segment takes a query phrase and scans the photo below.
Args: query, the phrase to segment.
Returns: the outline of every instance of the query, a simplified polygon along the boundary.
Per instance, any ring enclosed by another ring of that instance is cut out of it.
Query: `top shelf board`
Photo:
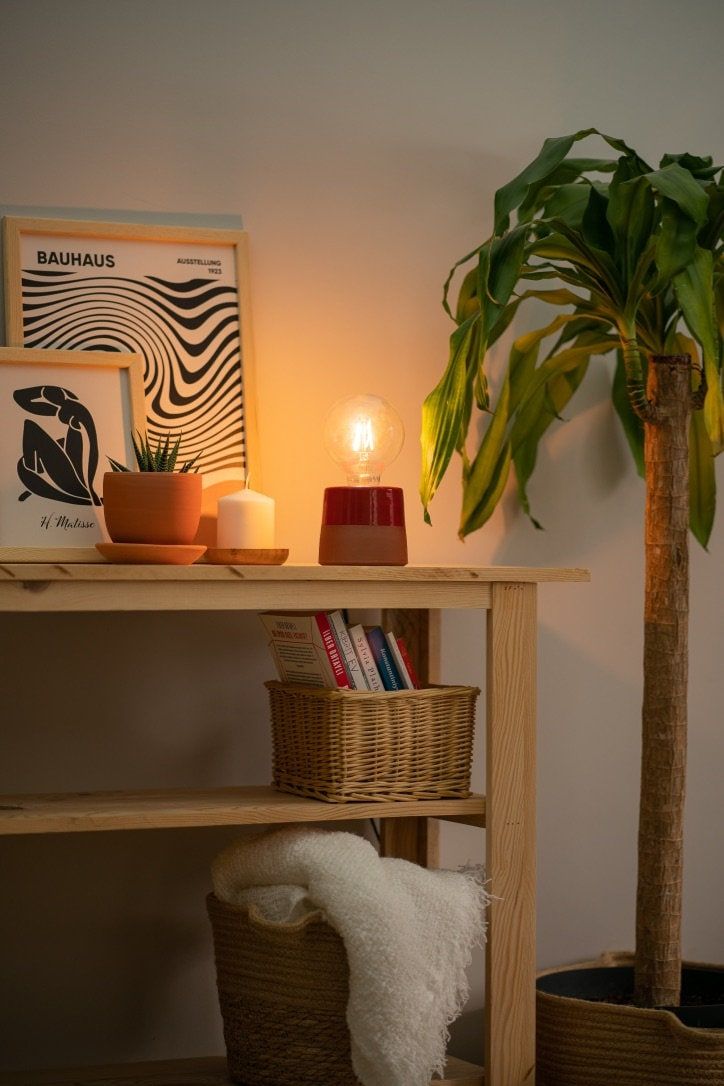
[[[293,566],[145,565],[0,562],[0,612],[166,611],[291,609],[333,609],[340,607],[437,608],[489,608],[492,583],[536,583],[589,581],[588,570],[520,567],[433,567]]]

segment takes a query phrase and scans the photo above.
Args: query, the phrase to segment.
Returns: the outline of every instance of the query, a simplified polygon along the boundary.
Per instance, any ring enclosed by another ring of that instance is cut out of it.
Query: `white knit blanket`
[[[350,989],[347,1013],[354,1071],[364,1086],[429,1086],[432,1075],[443,1071],[449,1026],[461,1010],[468,993],[466,970],[474,944],[483,942],[488,894],[472,874],[427,870],[403,860],[380,858],[370,843],[355,834],[286,827],[232,844],[215,859],[212,870],[214,893],[228,904],[255,903],[267,918],[279,922],[298,918],[311,909],[320,908],[344,941],[350,969]]]

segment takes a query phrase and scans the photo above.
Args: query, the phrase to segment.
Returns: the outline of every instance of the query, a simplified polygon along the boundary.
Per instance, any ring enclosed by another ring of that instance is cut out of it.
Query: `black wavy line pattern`
[[[86,276],[73,272],[23,270],[22,279],[24,345],[29,348],[51,348],[71,350],[133,351],[143,355],[148,432],[152,439],[183,431],[184,440],[180,455],[185,459],[200,455],[200,471],[245,470],[246,462],[241,348],[237,289],[210,279],[196,278],[178,283],[152,276],[135,279],[110,275]]]

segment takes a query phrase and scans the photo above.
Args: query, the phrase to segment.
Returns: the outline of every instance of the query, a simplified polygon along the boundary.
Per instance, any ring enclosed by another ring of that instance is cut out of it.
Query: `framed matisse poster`
[[[140,355],[121,352],[73,351],[0,348],[0,561],[49,561],[98,560],[94,544],[107,538],[102,507],[102,481],[110,457],[129,465],[133,464],[132,431],[144,428],[143,364]]]
[[[246,233],[144,225],[21,218],[4,219],[6,327],[9,345],[82,351],[133,352],[142,356],[148,434],[151,439],[182,435],[181,458],[198,458],[205,487],[222,491],[238,487],[252,466],[258,484],[248,296],[247,243]]]

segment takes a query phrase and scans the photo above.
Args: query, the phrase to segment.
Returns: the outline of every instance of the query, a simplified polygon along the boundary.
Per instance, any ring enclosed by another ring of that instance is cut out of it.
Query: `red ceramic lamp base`
[[[377,486],[373,487],[332,487],[325,490],[323,515],[320,536],[319,563],[326,565],[406,565],[408,560],[404,513],[403,491],[399,488]]]

